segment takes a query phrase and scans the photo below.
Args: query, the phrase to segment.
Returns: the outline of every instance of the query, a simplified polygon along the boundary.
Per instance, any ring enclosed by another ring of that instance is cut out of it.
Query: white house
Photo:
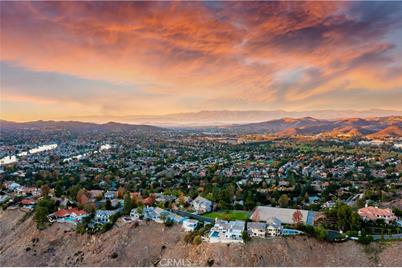
[[[216,220],[215,224],[211,229],[209,235],[209,242],[214,243],[226,243],[239,242],[243,242],[242,235],[243,230],[244,232],[245,226],[245,222],[243,221],[232,221],[230,222],[222,220]]]
[[[111,200],[115,198],[115,192],[113,191],[108,191],[104,194],[104,198],[107,199]]]
[[[213,202],[207,199],[200,196],[197,197],[197,198],[193,200],[192,205],[195,211],[199,214],[207,213],[208,212],[212,211],[213,206]]]
[[[95,214],[95,221],[99,223],[106,223],[110,222],[110,220],[111,216],[115,215],[118,211],[119,210],[97,210]]]
[[[137,212],[137,208],[133,208],[130,212],[130,216],[132,220],[138,220],[140,217],[141,216],[140,213]]]
[[[248,222],[247,225],[247,229],[249,236],[254,237],[264,237],[266,236],[267,228],[267,224],[262,222]]]
[[[189,219],[185,219],[183,222],[182,226],[185,231],[188,232],[192,232],[196,229],[198,225],[198,221],[197,220]]]
[[[283,227],[282,228],[282,223],[278,218],[274,217],[273,217],[267,220],[267,235],[270,236],[277,236],[281,235]]]
[[[242,234],[245,229],[245,223],[244,221],[236,220],[237,221],[233,221],[229,222],[230,227],[228,231],[226,233],[226,237],[231,239],[234,240],[243,240],[242,238]]]

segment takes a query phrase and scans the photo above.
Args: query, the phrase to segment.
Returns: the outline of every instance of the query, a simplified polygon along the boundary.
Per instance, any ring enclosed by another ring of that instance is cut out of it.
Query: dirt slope
[[[105,234],[92,236],[75,234],[67,225],[59,224],[54,224],[45,231],[37,231],[31,217],[23,220],[25,212],[17,211],[0,212],[0,266],[149,266],[184,265],[205,266],[209,264],[215,266],[378,266],[402,266],[402,242],[395,242],[384,244],[375,243],[368,247],[364,247],[352,241],[340,244],[331,244],[304,237],[263,240],[256,239],[245,245],[228,245],[203,243],[198,246],[186,245],[182,239],[183,234],[178,226],[167,228],[160,224],[155,223],[143,224],[136,228],[131,224],[126,224],[114,228]]]

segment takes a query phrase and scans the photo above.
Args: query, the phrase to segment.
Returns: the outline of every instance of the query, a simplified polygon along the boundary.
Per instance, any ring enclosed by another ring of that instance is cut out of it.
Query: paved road
[[[395,234],[391,235],[383,235],[383,237],[380,235],[373,235],[374,240],[378,240],[383,239],[387,240],[396,239],[402,239],[402,234]]]

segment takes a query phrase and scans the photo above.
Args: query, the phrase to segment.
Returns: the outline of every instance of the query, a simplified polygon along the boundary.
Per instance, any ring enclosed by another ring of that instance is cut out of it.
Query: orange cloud
[[[131,84],[141,88],[142,95],[136,91],[128,92],[112,87],[109,91],[99,90],[99,94],[90,101],[99,113],[158,113],[197,109],[219,108],[219,100],[223,100],[221,108],[251,109],[255,106],[261,109],[267,107],[286,108],[308,105],[308,99],[342,89],[347,95],[350,90],[384,91],[402,87],[402,76],[394,71],[400,69],[394,56],[400,56],[400,49],[395,40],[389,39],[389,33],[400,33],[401,21],[396,18],[400,15],[397,7],[370,5],[362,3],[332,2],[214,2],[210,3],[190,2],[2,2],[1,60],[35,72],[49,72],[114,83]],[[36,97],[7,92],[7,96],[20,96],[27,99]],[[109,104],[112,94],[121,105]],[[183,103],[190,99],[193,106],[189,107]],[[129,103],[135,103],[138,108],[132,108]]]

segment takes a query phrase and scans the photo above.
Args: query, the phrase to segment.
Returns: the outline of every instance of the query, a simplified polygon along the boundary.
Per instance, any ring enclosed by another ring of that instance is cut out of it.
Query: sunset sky
[[[206,110],[258,110],[367,109],[376,108],[402,110],[402,2],[396,2],[147,2],[1,2],[1,93],[1,119],[23,121],[41,119],[68,119],[80,116],[107,116],[145,114],[151,115]]]

